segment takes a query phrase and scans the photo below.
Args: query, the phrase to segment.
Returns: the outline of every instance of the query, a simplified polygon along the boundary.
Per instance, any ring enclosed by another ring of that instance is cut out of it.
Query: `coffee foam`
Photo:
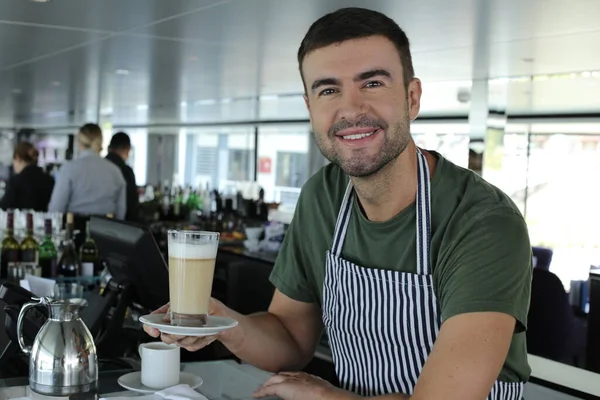
[[[203,259],[212,259],[216,258],[218,247],[218,243],[210,244],[192,244],[174,243],[170,242],[168,246],[168,253],[170,257],[181,259],[194,259],[198,260]]]

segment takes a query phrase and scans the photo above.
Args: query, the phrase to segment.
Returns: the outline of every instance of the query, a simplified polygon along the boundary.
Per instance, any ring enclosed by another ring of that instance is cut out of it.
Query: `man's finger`
[[[163,333],[161,335],[161,340],[165,343],[170,344],[174,344],[183,339],[185,337],[183,336],[172,335]]]
[[[158,329],[145,325],[144,326],[144,331],[150,336],[154,338],[158,338],[160,336],[160,332]]]
[[[290,377],[280,374],[275,374],[270,377],[262,386],[262,387],[266,387],[274,385],[279,384],[286,381]]]
[[[185,337],[177,341],[177,344],[182,347],[191,346],[197,344],[202,344],[206,342],[206,338],[192,337]]]
[[[202,338],[196,337],[187,337],[178,341],[177,344],[181,347],[183,347],[189,350],[193,348],[195,351],[207,346],[217,339],[217,336],[213,336],[201,337]]]
[[[275,383],[277,384],[272,384],[268,386],[264,385],[254,392],[253,395],[254,398],[258,398],[270,396],[279,396],[279,390],[283,384],[284,383]]]
[[[283,371],[285,372],[280,372],[277,374],[283,376],[288,377],[299,377],[305,375],[305,373],[303,372],[287,372]]]
[[[188,336],[181,335],[177,335],[165,333],[162,333],[163,338],[164,337],[168,337],[172,340],[177,341],[181,340],[187,337]]]
[[[189,346],[185,346],[184,348],[189,351],[192,352],[194,352],[206,347],[212,343],[215,339],[211,339],[213,340],[203,341],[199,341]]]

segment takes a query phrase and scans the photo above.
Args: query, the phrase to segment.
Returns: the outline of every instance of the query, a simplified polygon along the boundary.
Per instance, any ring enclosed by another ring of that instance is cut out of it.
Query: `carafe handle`
[[[32,298],[33,302],[26,303],[22,306],[18,316],[17,323],[17,333],[18,341],[19,345],[24,353],[29,354],[33,348],[30,346],[26,346],[24,341],[23,328],[23,320],[25,316],[29,309],[39,305],[48,305],[48,299],[43,297],[41,298]]]

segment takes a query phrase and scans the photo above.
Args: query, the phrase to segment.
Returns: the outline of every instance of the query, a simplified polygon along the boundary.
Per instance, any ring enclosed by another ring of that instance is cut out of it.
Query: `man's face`
[[[304,60],[302,68],[307,94],[305,98],[310,115],[316,142],[325,157],[339,166],[350,176],[363,177],[373,175],[399,156],[410,141],[409,121],[417,117],[419,111],[421,90],[420,81],[413,78],[407,90],[404,85],[402,64],[397,49],[391,41],[381,36],[372,36],[367,38],[351,40],[321,48],[308,54]]]

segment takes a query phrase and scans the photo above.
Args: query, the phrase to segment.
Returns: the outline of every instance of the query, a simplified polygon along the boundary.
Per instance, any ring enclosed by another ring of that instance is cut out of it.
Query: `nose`
[[[339,106],[337,114],[338,120],[343,119],[351,121],[356,121],[360,115],[364,115],[367,111],[368,105],[363,95],[360,90],[352,89],[348,89],[341,93]]]

